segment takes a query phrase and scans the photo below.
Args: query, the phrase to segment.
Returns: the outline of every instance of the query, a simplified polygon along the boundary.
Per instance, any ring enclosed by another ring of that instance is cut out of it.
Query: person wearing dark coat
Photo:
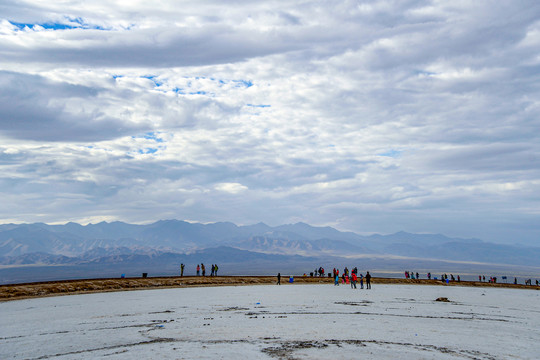
[[[366,283],[366,289],[371,289],[371,276],[368,270],[365,277]]]

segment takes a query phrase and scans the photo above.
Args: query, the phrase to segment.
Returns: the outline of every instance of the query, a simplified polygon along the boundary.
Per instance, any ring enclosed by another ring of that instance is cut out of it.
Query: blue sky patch
[[[138,153],[141,154],[153,154],[157,152],[159,150],[156,148],[144,148],[146,149],[142,149],[138,150]]]
[[[107,30],[107,29],[97,25],[93,25],[86,23],[83,19],[79,17],[75,18],[66,17],[66,22],[55,22],[33,23],[22,23],[18,22],[10,21],[11,24],[15,26],[20,30],[22,30],[27,27],[33,30],[35,26],[39,26],[47,30],[59,30],[82,29]]]
[[[265,104],[246,104],[246,106],[260,108],[267,108],[271,107],[271,105]]]
[[[142,135],[132,136],[133,139],[142,138],[149,140],[152,140],[159,143],[163,143],[164,141],[160,136],[159,138],[159,133],[153,132],[148,132]]]
[[[396,158],[401,157],[402,151],[400,150],[391,149],[390,151],[383,153],[378,154],[379,156],[383,156],[387,157]]]
[[[19,30],[23,30],[26,27],[32,29],[36,26],[40,26],[44,28],[44,29],[59,30],[71,29],[80,28],[80,26],[74,26],[65,24],[55,23],[51,23],[35,24],[27,23],[9,22],[13,25],[16,26]]]
[[[237,87],[244,87],[248,88],[252,86],[253,86],[253,82],[249,80],[233,80],[233,82],[237,84]]]
[[[145,76],[141,76],[141,78],[145,78],[151,80],[155,85],[157,87],[161,86],[164,83],[158,80],[157,81],[157,76],[153,75],[143,75]]]

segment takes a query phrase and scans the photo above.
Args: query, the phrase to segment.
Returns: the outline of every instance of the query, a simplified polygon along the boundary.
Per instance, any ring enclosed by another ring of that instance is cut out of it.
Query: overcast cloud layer
[[[60,1],[48,3],[40,1],[0,2],[0,221],[57,223],[113,221],[146,222],[173,218],[204,222],[226,221],[247,224],[263,221],[271,225],[301,221],[360,233],[429,232],[501,242],[539,244],[540,228],[540,5],[539,1],[377,1],[308,2],[172,1],[158,2]]]

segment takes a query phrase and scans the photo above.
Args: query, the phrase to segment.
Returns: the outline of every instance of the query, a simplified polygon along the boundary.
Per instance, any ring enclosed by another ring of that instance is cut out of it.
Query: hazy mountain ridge
[[[154,256],[165,253],[185,255],[211,248],[235,248],[253,253],[263,254],[315,256],[366,256],[370,254],[385,255],[396,255],[417,258],[486,262],[537,266],[540,258],[540,248],[487,243],[477,239],[462,239],[450,238],[440,234],[414,234],[403,232],[387,235],[362,236],[351,232],[342,232],[330,227],[316,227],[303,223],[276,226],[272,227],[262,223],[246,226],[238,226],[227,221],[209,224],[192,223],[178,220],[162,220],[148,225],[137,225],[117,222],[82,225],[70,222],[64,225],[30,224],[5,224],[0,226],[0,264],[8,265],[19,264],[53,264],[90,262],[115,256],[120,262],[123,256]]]

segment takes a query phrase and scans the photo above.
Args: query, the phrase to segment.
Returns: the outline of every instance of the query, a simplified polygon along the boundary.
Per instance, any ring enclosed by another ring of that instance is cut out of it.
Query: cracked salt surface
[[[374,285],[372,290],[353,290],[346,286],[320,285],[283,285],[165,289],[53,297],[0,303],[0,359],[85,359],[106,357],[110,359],[354,359],[538,359],[540,352],[540,292],[531,290],[403,285]],[[450,302],[434,301],[445,296]]]

